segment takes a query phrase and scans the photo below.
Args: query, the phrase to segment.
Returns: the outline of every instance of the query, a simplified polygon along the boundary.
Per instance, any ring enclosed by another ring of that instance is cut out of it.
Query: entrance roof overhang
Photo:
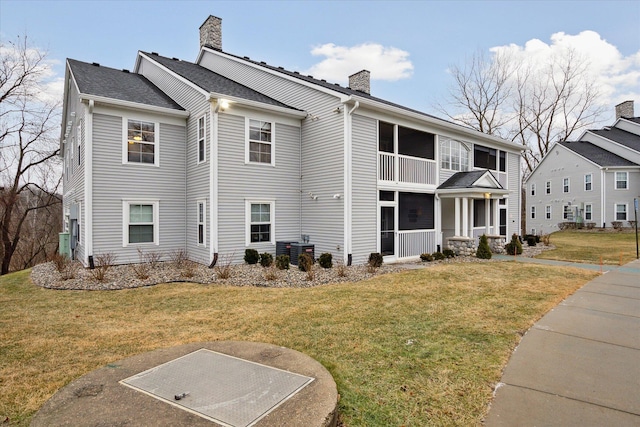
[[[489,170],[476,170],[478,171],[459,172],[453,175],[436,189],[436,194],[440,197],[467,197],[477,199],[489,199],[504,198],[508,196],[509,190],[503,188],[502,186]]]

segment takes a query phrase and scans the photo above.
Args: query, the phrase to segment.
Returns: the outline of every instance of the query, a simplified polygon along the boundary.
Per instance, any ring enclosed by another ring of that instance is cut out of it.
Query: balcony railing
[[[418,256],[424,253],[432,253],[436,251],[436,234],[435,230],[407,230],[398,232],[398,258],[404,258],[414,256]]]
[[[379,181],[393,182],[398,183],[425,184],[436,185],[436,165],[434,160],[419,158],[403,155],[395,155],[391,153],[379,153],[379,166],[378,177]]]

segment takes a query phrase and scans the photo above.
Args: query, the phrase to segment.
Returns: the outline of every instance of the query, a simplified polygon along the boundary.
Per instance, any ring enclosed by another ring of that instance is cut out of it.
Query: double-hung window
[[[628,187],[628,172],[616,172],[615,175],[615,189],[627,189]]]
[[[546,194],[551,194],[551,181],[546,181]]]
[[[126,133],[126,138],[125,163],[140,163],[145,164],[158,165],[158,152],[157,123],[147,121],[131,119],[125,119]]]
[[[146,243],[159,244],[159,201],[123,201],[123,246],[127,246],[131,244],[142,244]]]
[[[259,243],[263,242],[270,243],[274,243],[274,201],[246,201],[247,236],[246,244]]]
[[[563,193],[569,193],[570,189],[570,179],[568,178],[563,178]]]
[[[550,220],[552,217],[552,207],[551,205],[547,205],[545,208],[545,215],[546,219]]]
[[[627,219],[627,205],[625,204],[617,204],[616,203],[615,208],[616,221],[626,221]]]
[[[249,163],[253,163],[274,164],[274,139],[273,124],[274,123],[251,119],[247,119],[247,152],[246,161]]]
[[[198,154],[197,162],[200,163],[206,161],[206,135],[205,116],[203,116],[198,119],[197,126],[198,144],[197,148]]]
[[[536,184],[534,183],[532,183],[530,187],[531,191],[531,195],[534,196],[535,196],[536,192]]]
[[[205,226],[206,212],[206,202],[203,200],[199,200],[197,203],[197,233],[198,235],[197,240],[197,244],[200,245],[206,246],[206,230]]]
[[[584,217],[585,221],[592,221],[592,205],[590,204],[586,204],[584,209]]]
[[[572,220],[573,218],[572,209],[571,211],[571,206],[567,205],[564,205],[563,208],[563,219],[566,220]]]
[[[591,191],[592,189],[592,174],[586,174],[584,178],[584,190],[587,191]]]
[[[535,206],[531,206],[531,219],[535,219],[536,217],[536,208]]]

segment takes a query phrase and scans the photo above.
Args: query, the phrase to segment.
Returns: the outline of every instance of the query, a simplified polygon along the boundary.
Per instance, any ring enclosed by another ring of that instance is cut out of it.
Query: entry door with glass
[[[380,251],[383,256],[391,256],[395,255],[395,238],[396,234],[395,223],[395,206],[380,206]]]

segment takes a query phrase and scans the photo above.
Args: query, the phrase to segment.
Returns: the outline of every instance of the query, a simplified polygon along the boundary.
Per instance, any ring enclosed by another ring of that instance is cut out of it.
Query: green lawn
[[[38,408],[57,390],[82,375],[107,364],[140,352],[192,342],[218,340],[242,340],[266,342],[304,352],[324,365],[335,378],[340,396],[339,409],[344,426],[379,426],[472,425],[481,423],[503,368],[522,334],[541,316],[595,275],[591,271],[505,262],[451,264],[381,276],[365,281],[300,289],[285,289],[184,284],[170,284],[120,291],[54,291],[32,286],[27,271],[0,276],[0,423],[25,426]]]
[[[535,258],[591,263],[599,264],[602,259],[603,264],[621,264],[625,264],[636,259],[636,241],[635,233],[625,232],[612,232],[594,231],[590,232],[578,231],[560,231],[550,234],[550,241],[557,249],[545,251]]]

